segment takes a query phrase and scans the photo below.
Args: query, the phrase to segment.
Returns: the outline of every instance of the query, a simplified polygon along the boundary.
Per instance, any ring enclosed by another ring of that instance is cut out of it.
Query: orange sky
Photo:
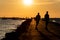
[[[50,17],[55,17],[53,18],[57,17],[55,18],[59,17],[60,19],[60,0],[44,0],[46,1],[42,0],[33,0],[33,4],[29,6],[24,5],[22,2],[22,0],[0,0],[0,17],[5,17],[3,16],[8,17],[32,17],[37,16],[35,15],[39,12],[41,16],[41,17],[45,17],[44,16],[46,12],[46,11],[50,11],[49,12]]]

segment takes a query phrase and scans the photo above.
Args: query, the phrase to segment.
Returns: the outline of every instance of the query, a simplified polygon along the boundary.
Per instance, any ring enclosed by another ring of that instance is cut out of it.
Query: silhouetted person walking
[[[45,20],[46,28],[46,30],[49,22],[49,17],[48,10],[45,15]]]
[[[41,16],[40,17],[39,12],[36,16],[35,21],[36,19],[36,30],[37,28],[37,24],[38,26]]]

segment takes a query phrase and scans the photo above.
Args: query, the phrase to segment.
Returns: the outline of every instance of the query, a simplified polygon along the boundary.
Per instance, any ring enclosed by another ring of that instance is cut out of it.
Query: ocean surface
[[[16,20],[8,19],[4,20],[0,19],[0,40],[5,37],[5,35],[6,33],[14,31],[18,26],[19,25],[21,25],[23,21],[24,22],[26,20]]]
[[[51,18],[52,22],[55,22],[60,24],[60,18]]]

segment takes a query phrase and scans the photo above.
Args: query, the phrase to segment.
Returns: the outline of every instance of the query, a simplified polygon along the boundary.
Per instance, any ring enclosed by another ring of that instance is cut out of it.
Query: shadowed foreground
[[[15,31],[10,33],[6,33],[5,38],[1,39],[4,40],[60,40],[60,25],[50,22],[47,27],[47,30],[45,26],[45,21],[43,21],[41,20],[38,25],[36,29],[35,30],[36,25],[36,21],[34,19],[30,20],[32,19],[30,19],[26,20],[26,21],[22,23],[23,24],[19,26],[21,27],[18,27]]]

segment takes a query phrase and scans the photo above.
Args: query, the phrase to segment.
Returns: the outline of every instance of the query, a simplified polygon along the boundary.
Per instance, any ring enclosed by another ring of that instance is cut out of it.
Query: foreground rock
[[[27,31],[28,26],[30,25],[31,19],[28,19],[25,21],[20,25],[19,26],[14,32],[7,33],[5,34],[5,38],[1,39],[2,40],[19,40],[19,36],[23,33]]]

